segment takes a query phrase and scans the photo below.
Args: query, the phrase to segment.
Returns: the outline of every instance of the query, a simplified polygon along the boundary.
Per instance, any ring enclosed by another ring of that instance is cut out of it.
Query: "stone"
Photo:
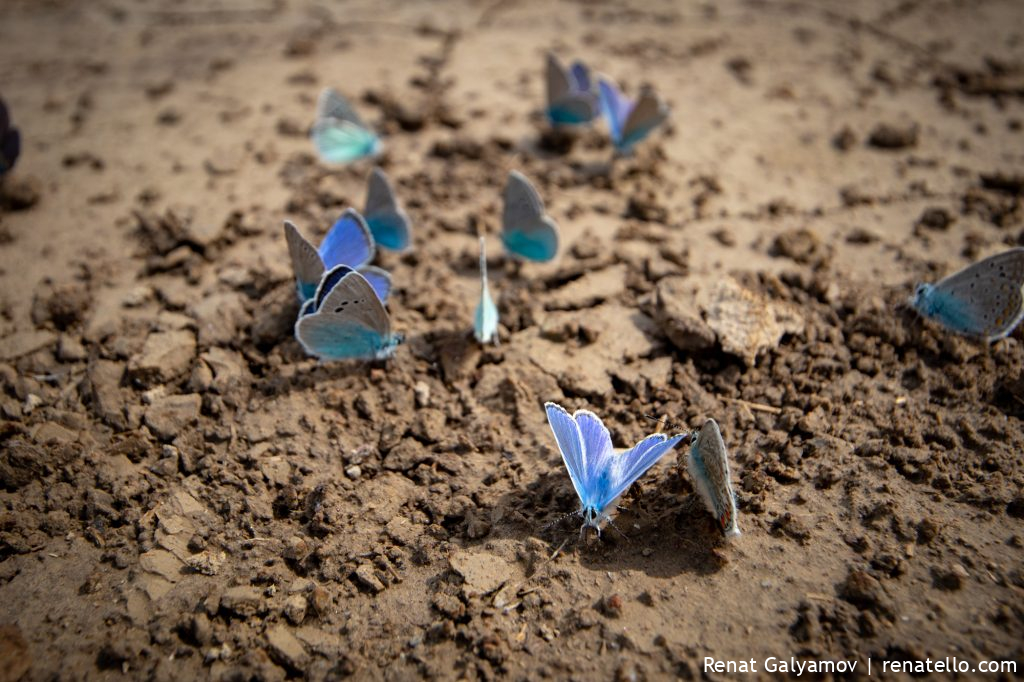
[[[173,381],[185,375],[189,370],[196,353],[197,344],[194,333],[186,329],[152,333],[148,336],[141,351],[130,359],[127,370],[129,378],[137,384],[146,387]]]
[[[197,394],[185,394],[159,397],[146,409],[144,419],[145,423],[157,438],[165,442],[170,442],[182,432],[194,427],[199,417],[201,406],[201,397]]]
[[[220,607],[241,617],[250,617],[262,610],[263,599],[259,590],[254,587],[243,585],[228,588],[221,596]]]
[[[357,583],[362,587],[375,594],[385,590],[384,584],[379,580],[375,574],[372,566],[368,564],[363,564],[355,569],[353,575]]]
[[[714,331],[706,324],[696,303],[696,284],[691,280],[675,277],[666,277],[659,282],[654,296],[652,315],[672,344],[680,350],[687,352],[703,350],[713,347],[716,339]]]
[[[511,577],[513,570],[507,561],[499,557],[489,554],[477,552],[468,552],[459,550],[452,553],[449,557],[449,564],[452,570],[461,576],[464,582],[463,590],[467,597],[491,593],[498,589]]]
[[[301,594],[293,594],[286,599],[284,606],[284,614],[289,621],[294,625],[299,625],[304,621],[308,607],[308,603],[305,597]]]
[[[274,660],[293,670],[302,671],[305,665],[307,656],[304,646],[301,641],[293,635],[289,628],[283,625],[278,625],[269,629],[266,634],[269,653]]]
[[[195,319],[198,332],[199,345],[205,348],[222,345],[228,345],[238,338],[240,329],[248,322],[248,316],[245,310],[242,294],[232,291],[217,293],[207,296],[191,307],[190,312]]]

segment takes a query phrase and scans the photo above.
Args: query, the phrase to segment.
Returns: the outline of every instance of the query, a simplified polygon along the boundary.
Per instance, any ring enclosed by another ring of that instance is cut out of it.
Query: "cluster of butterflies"
[[[596,415],[586,410],[579,410],[570,415],[564,408],[549,401],[545,406],[548,420],[581,506],[574,514],[583,517],[581,533],[588,527],[594,528],[599,536],[603,524],[612,520],[618,498],[640,477],[680,442],[688,441],[687,470],[705,506],[715,519],[723,535],[729,539],[740,535],[737,518],[736,500],[731,483],[727,451],[717,423],[712,419],[707,420],[699,431],[670,437],[661,433],[649,435],[630,449],[620,453],[615,453],[608,430]]]
[[[557,127],[586,125],[603,116],[606,120],[615,150],[621,154],[627,154],[669,117],[669,109],[652,89],[645,86],[635,102],[627,97],[612,80],[603,76],[593,77],[589,68],[580,61],[574,61],[567,70],[553,53],[548,53],[546,67],[546,116],[551,125]],[[317,104],[316,120],[311,130],[311,137],[320,158],[327,163],[345,164],[377,155],[382,149],[382,141],[373,129],[364,122],[346,98],[336,91],[329,88],[322,91]]]
[[[296,288],[301,307],[295,326],[295,336],[307,353],[323,360],[383,359],[390,358],[402,340],[401,335],[393,333],[385,305],[391,290],[391,274],[372,264],[378,245],[391,250],[403,251],[411,247],[411,224],[407,214],[398,203],[393,186],[380,168],[375,168],[370,175],[364,213],[347,208],[327,232],[319,247],[314,247],[290,220],[284,222],[284,232],[296,280]],[[504,204],[501,237],[507,252],[515,258],[540,262],[552,260],[558,251],[559,235],[557,224],[546,214],[540,195],[526,177],[517,171],[511,171],[503,194]],[[481,294],[474,316],[474,335],[480,343],[497,342],[498,311],[488,287],[485,239],[480,237]]]
[[[19,130],[11,126],[8,110],[4,101],[0,98],[0,176],[4,175],[12,169],[20,153],[21,142]]]

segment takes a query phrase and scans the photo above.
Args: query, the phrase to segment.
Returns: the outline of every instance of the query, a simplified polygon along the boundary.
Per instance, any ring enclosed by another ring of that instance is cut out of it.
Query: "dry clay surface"
[[[1019,334],[988,347],[950,335],[915,317],[903,305],[917,281],[932,281],[978,258],[1024,242],[1024,19],[1016,0],[708,3],[318,3],[286,0],[80,3],[20,1],[0,7],[0,84],[24,143],[18,166],[4,182],[0,224],[0,679],[111,679],[458,678],[692,679],[702,675],[703,659],[767,658],[1024,659],[1024,353]],[[414,250],[377,256],[396,282],[388,308],[407,341],[388,363],[319,363],[304,356],[291,331],[297,308],[281,222],[287,217],[317,239],[345,206],[362,207],[370,162],[332,169],[318,162],[306,134],[322,87],[338,87],[384,136],[383,165],[414,222]],[[725,545],[672,453],[625,495],[614,529],[579,542],[578,519],[557,520],[579,505],[541,409],[546,400],[599,413],[622,448],[658,427],[645,414],[691,429],[714,416],[730,449],[743,537]],[[668,100],[673,116],[628,158],[614,160],[603,125],[568,136],[547,133],[541,115],[544,53],[582,58],[635,93],[648,82]],[[499,247],[500,191],[511,168],[532,178],[563,234],[559,258],[546,265],[510,263]],[[488,235],[492,285],[501,313],[501,345],[480,349],[469,332],[478,290],[477,232]]]

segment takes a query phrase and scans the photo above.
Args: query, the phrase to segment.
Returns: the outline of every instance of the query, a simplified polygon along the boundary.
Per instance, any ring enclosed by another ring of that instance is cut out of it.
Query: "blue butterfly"
[[[367,359],[386,359],[392,356],[396,348],[403,340],[400,334],[392,334],[390,320],[383,304],[368,281],[360,273],[345,265],[339,265],[328,271],[320,282],[315,295],[304,304],[295,326],[295,336],[307,353],[324,360]]]
[[[651,89],[645,87],[636,103],[630,100],[608,79],[601,77],[598,84],[602,111],[608,122],[613,143],[617,151],[623,154],[627,153],[668,117],[669,109]]]
[[[377,244],[391,250],[406,250],[410,244],[410,222],[407,214],[398,204],[392,187],[385,173],[379,168],[374,168],[369,179],[366,204],[363,216]]]
[[[1006,336],[1024,319],[1024,297],[1021,290],[1024,285],[1024,248],[1015,248],[977,262],[935,284],[919,284],[909,304],[922,315],[937,321],[950,330],[965,335],[984,339],[991,342]]]
[[[376,155],[382,147],[379,137],[365,125],[346,99],[338,92],[330,88],[325,88],[319,96],[317,108],[317,117],[312,128],[311,135],[315,147],[323,162],[343,164]]]
[[[568,71],[553,53],[548,53],[546,66],[547,118],[553,126],[568,125],[576,125],[588,123],[596,117],[600,110],[588,67],[578,60],[574,62]]]
[[[714,419],[708,419],[699,431],[693,434],[690,451],[687,458],[687,468],[696,489],[709,512],[714,516],[724,536],[730,538],[739,536],[735,496],[731,483],[727,451],[718,426]]]
[[[497,328],[499,316],[498,311],[490,294],[488,285],[485,246],[485,239],[480,237],[480,266],[482,283],[480,300],[475,311],[474,320],[474,336],[479,343],[484,344],[493,339],[496,346],[498,342],[497,333]]]
[[[20,153],[20,133],[18,129],[11,127],[8,111],[5,103],[0,99],[0,175],[4,175],[12,169]]]
[[[511,170],[504,192],[504,205],[502,217],[502,240],[507,250],[514,255],[528,260],[544,262],[552,260],[557,253],[559,237],[557,224],[545,214],[543,202],[533,185],[519,172]]]
[[[368,280],[382,302],[387,300],[391,286],[391,276],[382,269],[368,265],[375,255],[375,244],[368,228],[359,213],[350,208],[345,210],[328,232],[318,249],[314,248],[299,232],[293,223],[286,220],[284,224],[285,235],[297,282],[297,290],[300,302],[305,302],[313,297],[325,271],[339,265],[347,265],[360,271],[364,278]]]
[[[587,527],[594,527],[600,535],[601,524],[610,520],[617,499],[642,475],[685,437],[681,434],[670,438],[664,434],[654,434],[646,437],[629,450],[619,453],[614,452],[609,432],[597,416],[587,410],[578,410],[572,415],[556,403],[546,402],[545,407],[549,422],[573,484],[581,503],[580,513],[584,521],[581,532]]]

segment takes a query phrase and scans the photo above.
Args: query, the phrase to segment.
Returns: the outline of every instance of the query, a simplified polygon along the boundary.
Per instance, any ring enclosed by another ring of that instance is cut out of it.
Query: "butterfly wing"
[[[365,266],[358,271],[368,282],[382,303],[386,303],[389,296],[392,284],[391,277],[389,273],[382,269],[374,266]]]
[[[317,121],[332,119],[339,121],[346,121],[366,130],[367,126],[363,122],[346,98],[333,88],[324,88],[320,93],[317,104]]]
[[[545,74],[546,78],[546,88],[547,100],[549,109],[554,103],[558,101],[570,92],[571,83],[569,75],[560,61],[554,53],[548,52],[547,54]]]
[[[626,119],[621,131],[620,140],[617,146],[621,151],[627,151],[642,140],[668,117],[669,111],[667,106],[650,88],[645,88]]]
[[[530,260],[543,262],[553,260],[558,248],[558,227],[544,212],[543,204],[539,195],[530,182],[519,172],[511,170],[504,192],[504,206],[502,220],[502,239],[508,251],[517,256]]]
[[[592,92],[593,83],[591,77],[589,68],[580,60],[575,60],[571,66],[570,71],[570,78],[572,82],[572,89],[578,92]]]
[[[353,209],[348,208],[341,214],[322,241],[318,251],[325,268],[329,269],[339,265],[347,265],[355,269],[360,269],[372,260],[375,254],[375,244],[371,233],[361,215]]]
[[[584,475],[586,456],[582,437],[576,420],[562,407],[552,402],[546,402],[545,408],[550,426],[576,492],[582,503],[585,499]]]
[[[303,237],[294,224],[286,220],[283,225],[290,257],[296,278],[298,296],[301,302],[311,299],[315,294],[324,271],[324,266],[320,256],[316,249]]]
[[[391,333],[390,321],[384,308],[370,284],[361,274],[344,265],[340,265],[327,272],[322,279],[313,304],[314,312],[309,312],[310,302],[305,305],[295,327],[296,337],[308,354],[327,360],[354,359],[368,359],[388,357],[393,351],[395,340]]]
[[[318,154],[323,162],[344,164],[375,155],[380,151],[380,141],[376,134],[366,128],[345,120],[329,118],[316,121],[312,129],[311,137]]]
[[[709,512],[713,515],[725,535],[730,537],[739,535],[735,498],[731,483],[727,452],[717,423],[709,418],[693,440],[687,460],[687,467],[696,489]]]
[[[487,343],[493,339],[497,344],[497,336],[498,312],[489,291],[487,276],[487,270],[485,246],[485,240],[481,236],[480,245],[481,297],[474,315],[474,335],[479,344]]]
[[[598,93],[602,112],[608,123],[612,139],[617,147],[622,137],[623,128],[632,108],[632,104],[628,98],[623,95],[616,85],[605,77],[598,77]]]
[[[402,250],[408,248],[410,239],[409,217],[398,204],[394,194],[393,188],[386,175],[380,168],[374,168],[369,179],[364,218],[376,242],[387,249]]]
[[[606,493],[605,505],[610,506],[619,497],[641,476],[682,440],[683,435],[669,437],[665,434],[654,434],[645,438],[632,448],[620,454],[612,454],[609,468],[610,472],[609,477],[610,484]]]
[[[994,341],[1009,334],[1024,317],[1024,296],[1021,289],[1024,284],[1024,248],[1016,248],[980,261],[942,280],[931,288],[927,296],[928,305],[920,312],[937,320],[954,331]]]

